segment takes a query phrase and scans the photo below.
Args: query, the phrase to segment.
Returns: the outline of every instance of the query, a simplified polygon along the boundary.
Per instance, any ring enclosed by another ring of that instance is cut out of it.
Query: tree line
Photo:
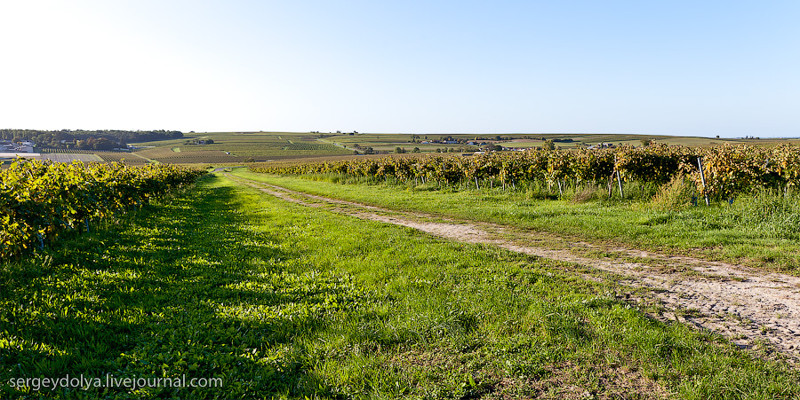
[[[54,131],[22,129],[0,129],[0,139],[17,142],[26,141],[33,142],[37,147],[46,148],[67,149],[110,150],[114,148],[125,147],[128,143],[154,141],[159,140],[178,139],[183,137],[183,133],[179,131],[157,130],[144,131],[110,130],[60,130]]]

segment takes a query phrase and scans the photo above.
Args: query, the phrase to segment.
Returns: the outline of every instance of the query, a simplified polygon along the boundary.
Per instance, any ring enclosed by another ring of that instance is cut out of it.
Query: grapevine
[[[193,182],[203,172],[166,165],[149,165],[141,167],[131,167],[116,163],[103,164],[99,163],[84,164],[78,161],[69,164],[22,160],[17,160],[0,173],[0,223],[0,258],[4,259],[43,245],[65,231],[80,229],[91,220],[106,218],[134,206],[139,206],[167,192],[172,188]]]
[[[497,182],[505,185],[523,182],[536,182],[548,185],[574,183],[610,183],[618,172],[621,180],[664,184],[676,176],[683,175],[696,184],[697,193],[727,200],[737,194],[763,188],[786,189],[800,185],[800,147],[789,145],[762,147],[742,145],[701,148],[656,144],[649,146],[637,147],[625,146],[613,149],[594,149],[512,152],[496,152],[466,157],[437,155],[419,158],[393,158],[345,160],[278,166],[263,165],[249,167],[256,172],[297,175],[314,174],[336,174],[402,182],[434,180],[440,184],[455,185],[467,182],[479,188],[481,181]],[[698,160],[702,160],[706,181],[704,186],[701,181]]]

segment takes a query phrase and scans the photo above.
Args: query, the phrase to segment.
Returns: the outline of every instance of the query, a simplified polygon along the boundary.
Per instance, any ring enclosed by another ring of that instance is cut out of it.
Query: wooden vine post
[[[700,173],[702,186],[703,186],[704,198],[706,206],[710,206],[709,199],[706,189],[706,180],[704,175],[704,171],[701,157],[698,157],[697,160]]]
[[[618,185],[620,195],[624,200],[624,194],[619,171],[616,167],[617,160],[617,156],[615,154],[614,160],[615,168],[615,172],[616,178]]]

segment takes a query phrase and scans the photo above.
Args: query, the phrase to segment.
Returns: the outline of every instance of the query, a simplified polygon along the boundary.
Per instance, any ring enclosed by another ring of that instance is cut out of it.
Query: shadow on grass
[[[161,387],[134,391],[128,388],[35,390],[31,382],[22,390],[11,388],[11,379],[77,376],[105,379],[108,373],[117,377],[222,378],[223,389],[190,389],[192,398],[238,397],[279,392],[300,395],[312,393],[304,370],[309,362],[301,347],[291,345],[292,339],[325,326],[321,318],[328,309],[326,299],[332,296],[347,297],[348,286],[326,276],[309,277],[292,271],[289,261],[300,256],[279,246],[281,239],[248,228],[250,223],[240,209],[244,206],[233,188],[219,185],[212,175],[194,190],[164,204],[149,207],[119,224],[59,242],[54,248],[21,261],[0,265],[0,386],[5,396],[29,394],[59,398],[118,398],[187,397],[187,390]]]

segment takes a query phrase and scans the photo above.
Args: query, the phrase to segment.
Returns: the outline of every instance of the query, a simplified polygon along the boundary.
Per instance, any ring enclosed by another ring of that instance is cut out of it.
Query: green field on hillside
[[[338,146],[319,141],[319,135],[290,133],[286,134],[276,133],[249,133],[227,132],[221,133],[186,134],[184,139],[176,140],[149,142],[135,145],[147,148],[138,150],[137,154],[166,163],[238,163],[251,161],[263,161],[311,157],[346,155],[354,153]],[[213,140],[213,144],[187,144],[187,142],[209,140]]]
[[[180,139],[133,143],[138,148],[133,152],[51,149],[44,150],[49,158],[62,161],[77,160],[115,161],[133,165],[149,163],[200,164],[236,165],[253,162],[267,162],[306,161],[347,157],[361,157],[372,152],[383,155],[395,155],[398,148],[408,154],[417,151],[421,154],[445,152],[452,153],[470,153],[481,150],[481,143],[521,149],[542,147],[544,139],[553,140],[558,148],[568,149],[605,143],[617,146],[626,145],[641,146],[644,139],[672,145],[699,146],[746,143],[765,145],[797,142],[797,140],[771,139],[753,140],[647,135],[577,134],[398,134],[307,132],[214,132],[198,133],[190,132]],[[440,143],[447,138],[462,142],[453,144]],[[212,139],[212,144],[191,144]],[[480,143],[470,145],[468,141]]]
[[[579,134],[419,134],[327,133],[267,132],[215,132],[211,133],[188,133],[184,139],[139,143],[135,146],[144,147],[135,153],[158,162],[183,164],[198,163],[207,163],[229,165],[251,162],[324,159],[345,156],[353,156],[354,152],[366,153],[369,148],[376,152],[393,154],[398,147],[409,153],[418,148],[421,153],[452,152],[473,152],[479,150],[480,145],[433,143],[448,138],[464,141],[475,141],[513,148],[541,147],[544,139],[557,140],[556,145],[561,148],[575,148],[579,145],[595,145],[601,143],[610,143],[616,146],[623,145],[642,146],[642,140],[653,140],[667,144],[678,144],[688,146],[707,146],[738,143],[771,144],[790,142],[785,140],[770,139],[747,141],[743,140],[643,135]],[[186,145],[188,141],[213,139],[214,144]],[[503,140],[496,140],[498,135]]]

